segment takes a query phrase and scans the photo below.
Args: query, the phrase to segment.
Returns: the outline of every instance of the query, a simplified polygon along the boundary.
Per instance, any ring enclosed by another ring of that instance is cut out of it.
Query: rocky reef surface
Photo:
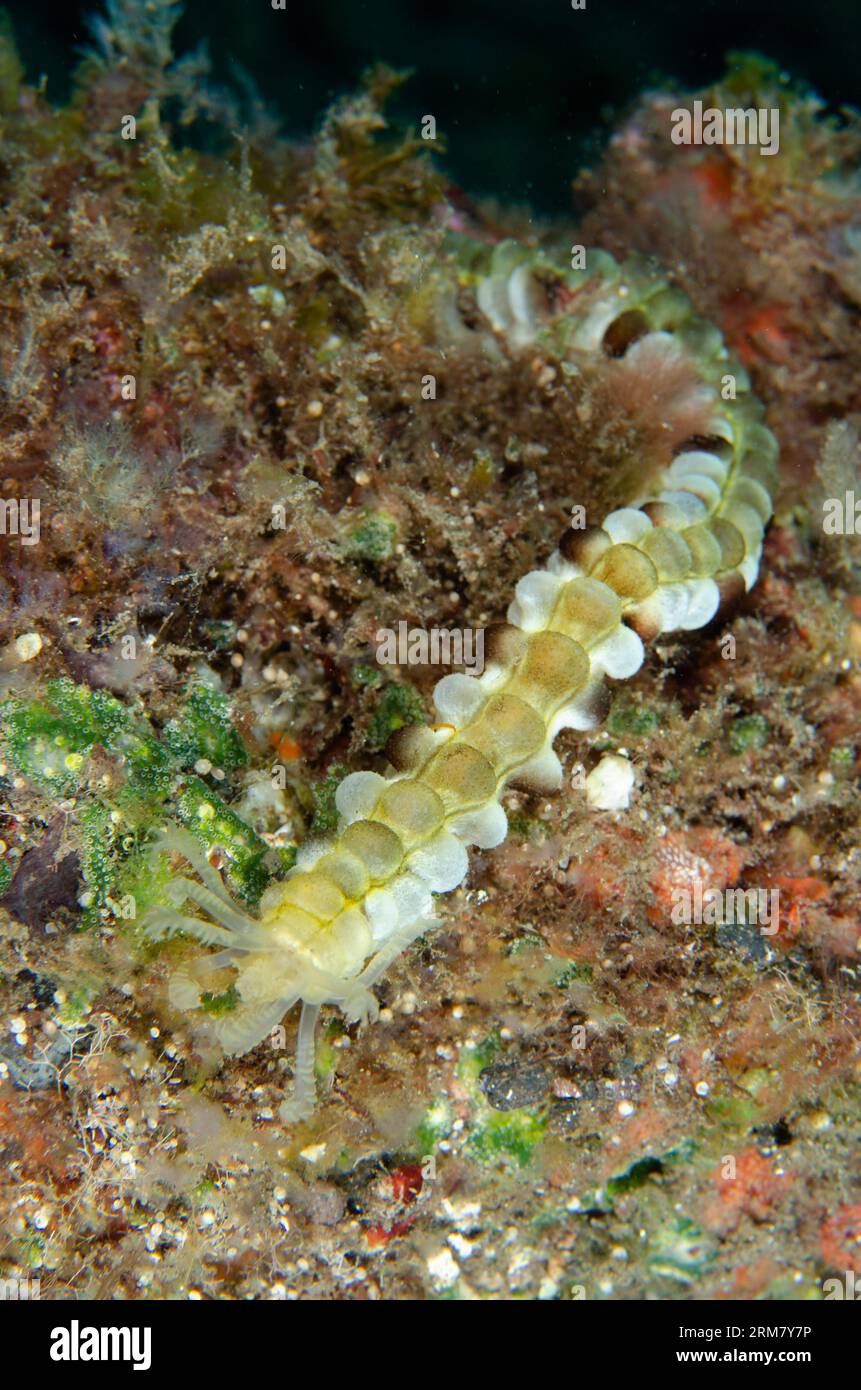
[[[0,1274],[39,1280],[42,1298],[821,1298],[823,1279],[861,1272],[858,709],[861,702],[861,552],[854,525],[861,401],[861,127],[854,112],[826,119],[816,98],[761,58],[735,56],[703,105],[778,109],[782,141],[772,157],[744,145],[678,146],[668,137],[672,112],[695,94],[648,91],[617,127],[600,166],[578,175],[571,221],[544,225],[524,209],[474,203],[446,179],[442,134],[391,129],[384,106],[400,75],[380,68],[324,115],[313,142],[289,143],[259,99],[215,88],[201,53],[172,54],[177,6],[114,0],[77,72],[70,104],[57,108],[23,74],[8,24],[0,37],[0,414]],[[174,864],[151,849],[163,825],[187,827],[246,913],[292,869],[299,845],[336,828],[335,786],[352,769],[385,770],[390,734],[427,718],[439,666],[376,661],[379,629],[481,628],[504,617],[515,579],[545,561],[576,507],[599,518],[699,427],[690,369],[633,352],[625,330],[579,364],[544,337],[525,346],[491,326],[475,288],[474,265],[513,239],[546,264],[569,265],[574,246],[641,258],[719,329],[781,446],[781,485],[756,587],[707,630],[662,638],[593,732],[561,734],[562,793],[506,792],[509,835],[440,906],[445,922],[402,954],[378,986],[380,1018],[362,1028],[326,1011],[317,1059],[320,1106],[298,1125],[278,1116],[292,1073],[295,1015],[250,1053],[225,1058],[216,1026],[238,1003],[228,979],[182,1009],[168,982],[201,951],[190,938],[148,939],[146,914],[168,899]],[[583,790],[608,754],[633,768],[633,791],[613,810]],[[772,894],[780,909],[766,932],[743,911],[709,911],[733,889]],[[678,920],[686,892],[700,920]]]

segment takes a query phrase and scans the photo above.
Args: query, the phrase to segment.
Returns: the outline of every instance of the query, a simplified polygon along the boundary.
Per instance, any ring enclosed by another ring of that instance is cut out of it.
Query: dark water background
[[[572,11],[570,0],[311,0],[287,0],[287,12],[271,10],[270,0],[188,0],[176,34],[179,51],[207,38],[217,77],[227,79],[231,57],[249,71],[292,135],[308,134],[333,97],[352,88],[364,68],[377,59],[416,71],[394,105],[396,115],[416,125],[423,114],[433,113],[449,147],[444,162],[454,180],[473,193],[488,193],[552,213],[570,207],[570,180],[580,165],[594,161],[611,124],[645,86],[673,81],[694,88],[719,76],[728,49],[754,49],[778,61],[792,75],[805,79],[835,111],[848,104],[861,106],[861,0],[588,0],[585,11]],[[85,18],[97,6],[52,0],[13,0],[9,8],[29,75],[46,72],[54,99],[65,97],[76,48],[87,42]]]

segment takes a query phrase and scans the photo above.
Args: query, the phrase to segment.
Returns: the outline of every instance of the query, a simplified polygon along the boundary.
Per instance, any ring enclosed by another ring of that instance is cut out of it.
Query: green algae
[[[377,688],[382,684],[383,678],[382,674],[377,667],[364,664],[359,664],[352,669],[351,678],[353,686],[358,689],[365,688]]]
[[[546,1115],[529,1108],[498,1113],[487,1107],[482,1107],[474,1122],[467,1146],[469,1152],[481,1163],[491,1163],[501,1160],[510,1162],[519,1167],[525,1167],[532,1161],[535,1149],[545,1137],[548,1123]]]
[[[91,925],[109,905],[112,891],[116,882],[116,847],[117,831],[109,807],[98,801],[92,801],[82,807],[79,816],[79,823],[83,845],[82,871],[87,890],[82,899],[85,908],[84,925]]]
[[[226,872],[242,898],[253,904],[257,902],[271,879],[271,873],[264,861],[270,853],[269,846],[199,778],[193,777],[187,780],[177,795],[176,805],[179,818],[207,850],[222,849],[227,857]],[[295,860],[295,849],[280,852],[281,867],[286,870]]]
[[[654,1156],[646,1156],[637,1160],[626,1170],[608,1181],[604,1190],[611,1203],[614,1198],[635,1190],[644,1185],[652,1176],[661,1174],[664,1170],[662,1161]]]
[[[425,1112],[415,1131],[412,1151],[421,1156],[431,1155],[441,1142],[451,1134],[454,1118],[452,1108],[446,1099],[442,1098],[432,1103]]]
[[[383,690],[376,705],[368,731],[368,742],[371,749],[378,750],[384,747],[393,732],[406,725],[424,723],[427,717],[424,703],[418,691],[410,685],[391,682]]]
[[[168,722],[163,732],[164,743],[181,767],[191,769],[204,760],[221,772],[228,773],[248,764],[248,753],[231,719],[231,702],[227,695],[213,686],[197,685],[191,689],[178,719]]]
[[[143,713],[134,713],[113,696],[63,678],[47,683],[44,697],[27,700],[14,696],[0,703],[0,742],[12,762],[51,802],[73,804],[86,892],[82,898],[85,926],[107,915],[135,918],[158,897],[160,870],[154,870],[145,856],[146,842],[167,819],[176,818],[186,825],[207,850],[220,846],[226,857],[228,878],[243,899],[256,903],[275,871],[283,872],[293,865],[296,851],[291,847],[273,851],[200,776],[188,774],[207,765],[222,777],[247,765],[248,753],[232,722],[230,698],[210,685],[192,685],[176,716],[159,736]]]
[[[840,772],[846,772],[854,768],[857,755],[856,747],[852,744],[838,744],[831,749],[830,760],[835,769]]]
[[[744,1132],[761,1121],[769,1106],[769,1088],[774,1086],[775,1079],[766,1068],[751,1068],[739,1078],[731,1090],[717,1092],[710,1097],[706,1105],[707,1112],[712,1118],[726,1126]]]
[[[322,1031],[317,1040],[314,1063],[316,1079],[322,1091],[327,1091],[336,1072],[339,1052],[336,1043],[348,1032],[342,1018],[332,1018]]]
[[[533,930],[527,928],[514,940],[505,946],[504,953],[507,957],[515,958],[538,951],[546,955],[547,944],[541,936]]]
[[[727,740],[730,751],[735,754],[741,754],[748,751],[760,749],[766,745],[770,732],[770,727],[767,720],[759,714],[755,714],[738,718],[732,723],[728,732]]]
[[[569,961],[554,976],[551,981],[552,985],[560,989],[566,989],[570,984],[578,982],[589,983],[593,980],[594,972],[592,966]]]
[[[631,736],[644,737],[654,733],[661,725],[660,715],[650,708],[636,704],[627,697],[616,700],[606,722],[607,731],[618,736]]]
[[[477,1083],[480,1073],[499,1055],[502,1045],[499,1029],[493,1029],[481,1042],[472,1041],[466,1044],[461,1053],[458,1063],[457,1072],[460,1079],[468,1083]]]
[[[337,829],[339,817],[335,801],[335,794],[338,786],[346,774],[347,768],[339,762],[331,765],[325,776],[311,786],[311,792],[314,809],[311,824],[311,832],[317,834],[329,834]]]
[[[394,553],[398,533],[397,522],[385,512],[364,512],[357,526],[350,531],[350,543],[351,553],[357,558],[367,563],[378,564],[390,558]]]
[[[114,697],[64,678],[47,682],[45,700],[24,701],[14,696],[0,704],[0,741],[21,772],[43,789],[60,797],[74,795],[86,785],[86,759],[98,745],[121,760],[123,776],[115,798],[128,806],[164,799],[170,783],[170,759],[147,722],[133,715]]]
[[[58,1012],[58,1019],[63,1026],[71,1028],[80,1027],[85,1021],[91,1010],[92,1004],[99,992],[100,986],[96,980],[84,980],[78,982],[66,991]]]
[[[536,841],[544,838],[546,832],[540,821],[535,818],[517,813],[508,818],[509,833],[513,836],[526,841]]]
[[[581,1203],[584,1208],[605,1213],[612,1212],[618,1199],[645,1188],[655,1189],[654,1180],[689,1162],[696,1152],[696,1141],[688,1139],[671,1148],[655,1154],[646,1154],[636,1159],[625,1168],[611,1176],[601,1187],[581,1198]]]
[[[235,984],[231,984],[226,990],[220,993],[205,992],[201,993],[200,1000],[201,1007],[203,1011],[213,1017],[221,1017],[231,1012],[238,1006],[240,999]]]
[[[467,1044],[462,1050],[457,1069],[459,1079],[466,1086],[469,1093],[471,1112],[467,1152],[481,1164],[492,1164],[501,1161],[525,1168],[532,1160],[536,1149],[546,1135],[548,1120],[547,1112],[534,1107],[525,1107],[499,1112],[488,1103],[479,1086],[481,1074],[502,1052],[502,1040],[498,1030],[494,1029],[484,1040]]]

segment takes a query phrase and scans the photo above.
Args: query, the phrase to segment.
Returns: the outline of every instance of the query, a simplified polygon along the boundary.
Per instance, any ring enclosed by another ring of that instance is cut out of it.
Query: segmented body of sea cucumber
[[[336,788],[340,827],[333,839],[304,846],[291,876],[267,889],[255,919],[240,910],[190,834],[171,830],[161,844],[185,854],[201,878],[174,879],[170,891],[175,908],[157,910],[148,926],[155,935],[180,930],[220,949],[201,961],[206,968],[233,966],[239,1006],[215,1023],[226,1052],[242,1053],[260,1042],[296,1002],[302,1001],[293,1099],[281,1108],[286,1120],[306,1115],[314,1104],[314,1030],[319,1006],[336,1003],[351,1020],[374,1015],[373,985],[407,945],[435,925],[434,896],[454,890],[467,876],[469,845],[491,850],[505,839],[508,826],[500,795],[512,780],[551,792],[562,786],[562,768],[552,745],[561,729],[589,730],[602,718],[609,700],[605,680],[632,677],[644,660],[644,643],[663,633],[702,628],[725,603],[754,584],[778,478],[778,447],[741,366],[731,362],[719,331],[695,316],[686,297],[640,265],[620,266],[603,252],[590,252],[584,271],[564,271],[515,242],[488,248],[465,240],[458,251],[460,270],[440,302],[443,331],[456,337],[478,332],[520,348],[544,342],[564,361],[604,351],[683,353],[694,362],[710,425],[599,526],[567,532],[545,566],[520,579],[505,622],[486,630],[483,675],[448,674],[436,685],[434,723],[399,729],[386,747],[391,773],[352,772]],[[188,1009],[201,1001],[194,965],[173,981],[172,1002]],[[469,328],[456,306],[464,292],[476,299],[484,321]],[[736,398],[724,399],[719,386],[733,376]],[[188,900],[204,910],[206,919],[179,910]]]

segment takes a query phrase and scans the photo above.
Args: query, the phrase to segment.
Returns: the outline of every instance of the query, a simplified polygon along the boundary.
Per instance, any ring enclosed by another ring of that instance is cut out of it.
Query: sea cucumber
[[[483,675],[448,674],[435,686],[435,722],[399,729],[386,746],[392,772],[354,771],[337,787],[338,834],[303,846],[294,872],[265,892],[255,919],[237,907],[192,835],[169,827],[156,847],[182,853],[200,875],[171,882],[172,907],[153,910],[146,927],[153,936],[182,930],[219,949],[174,977],[171,999],[183,1009],[199,1006],[204,973],[230,966],[239,1006],[215,1021],[224,1050],[235,1055],[253,1047],[301,1000],[294,1097],[280,1110],[284,1120],[302,1118],[314,1107],[314,1030],[320,1005],[336,1003],[351,1020],[374,1015],[373,985],[408,945],[435,925],[434,896],[453,891],[468,874],[468,846],[493,849],[505,839],[509,825],[499,797],[512,781],[549,791],[562,787],[562,767],[552,744],[562,728],[591,729],[607,712],[607,683],[633,676],[644,660],[644,643],[663,633],[702,628],[755,581],[778,478],[778,447],[742,367],[732,362],[718,330],[696,317],[687,298],[646,266],[618,264],[603,251],[585,255],[582,269],[562,270],[546,257],[509,240],[491,248],[463,238],[439,300],[441,333],[502,335],[515,350],[547,337],[560,357],[571,360],[597,353],[683,353],[695,364],[702,396],[712,415],[707,428],[641,481],[630,505],[612,511],[599,526],[569,529],[545,566],[520,579],[505,622],[487,629]],[[469,326],[458,309],[458,291],[471,286],[483,320]],[[189,900],[208,916],[195,918],[180,910]]]

